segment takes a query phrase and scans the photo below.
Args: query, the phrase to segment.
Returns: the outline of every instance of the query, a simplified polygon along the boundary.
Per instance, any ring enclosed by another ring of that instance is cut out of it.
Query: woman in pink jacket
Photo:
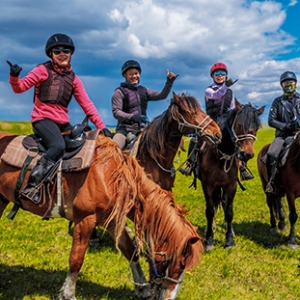
[[[110,132],[106,127],[95,106],[89,97],[81,80],[73,71],[70,62],[75,49],[72,39],[67,35],[58,33],[51,36],[46,43],[45,50],[46,54],[51,60],[38,65],[23,78],[18,77],[22,69],[17,65],[7,61],[10,67],[10,83],[15,93],[23,93],[34,86],[34,106],[31,114],[33,131],[42,138],[47,150],[43,156],[38,160],[37,164],[32,170],[27,184],[22,194],[28,197],[31,192],[42,180],[54,165],[58,161],[62,158],[66,147],[65,141],[61,133],[71,129],[72,128],[68,114],[68,106],[73,96],[78,103],[82,108],[86,115],[90,115],[89,119],[97,128],[102,130],[105,136],[111,136]],[[39,193],[32,199],[37,202],[39,201]]]

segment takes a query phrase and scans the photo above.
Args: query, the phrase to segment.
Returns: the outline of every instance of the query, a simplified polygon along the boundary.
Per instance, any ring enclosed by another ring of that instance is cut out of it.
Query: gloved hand
[[[176,74],[172,72],[169,72],[168,68],[166,71],[166,75],[168,79],[175,80],[179,75],[180,74]]]
[[[111,137],[112,135],[112,134],[109,129],[105,128],[102,129],[103,134],[107,137]]]
[[[22,70],[23,69],[16,64],[13,65],[10,61],[7,60],[7,62],[10,67],[10,72],[11,76],[16,77],[18,77],[20,73]]]
[[[132,116],[131,121],[133,123],[142,123],[143,116],[139,114],[136,114]]]
[[[234,80],[234,81],[230,78],[231,79],[227,79],[225,82],[225,85],[228,87],[232,86],[232,85],[238,81],[238,79]]]
[[[287,123],[285,127],[286,130],[293,131],[295,130],[295,123],[293,122],[289,123]]]

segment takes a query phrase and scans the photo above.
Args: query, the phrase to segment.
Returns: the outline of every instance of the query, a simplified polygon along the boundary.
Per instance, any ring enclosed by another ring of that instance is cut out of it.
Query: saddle
[[[47,205],[48,209],[45,214],[46,215],[49,209],[54,205],[52,200],[48,193],[49,189],[49,185],[54,185],[55,182],[61,182],[61,171],[68,172],[80,171],[89,167],[91,163],[94,154],[96,141],[98,137],[100,130],[95,130],[85,131],[81,125],[80,129],[76,125],[72,128],[77,131],[75,138],[73,136],[71,131],[64,136],[67,147],[66,151],[61,161],[60,160],[43,180],[39,188],[42,190],[40,200],[37,204],[41,206]],[[8,164],[21,169],[16,185],[15,192],[15,204],[11,212],[7,217],[12,220],[15,216],[18,210],[22,205],[20,199],[20,190],[24,182],[25,175],[27,171],[35,166],[37,161],[46,150],[40,138],[35,135],[21,135],[14,138],[7,147],[1,157],[4,162]],[[63,193],[61,184],[57,184],[57,202],[63,203]],[[60,205],[61,215],[64,215],[63,205]]]

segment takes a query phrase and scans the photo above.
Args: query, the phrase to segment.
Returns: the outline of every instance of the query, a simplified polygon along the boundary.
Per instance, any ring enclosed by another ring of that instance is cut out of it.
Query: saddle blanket
[[[71,158],[67,160],[63,160],[62,166],[62,170],[66,172],[79,171],[87,168],[90,166],[94,153],[96,141],[98,137],[100,130],[94,130],[86,132],[86,139],[85,143],[83,147],[76,155]],[[1,157],[1,159],[8,164],[18,168],[22,168],[24,162],[27,156],[30,155],[34,156],[28,168],[31,169],[36,165],[37,161],[42,155],[43,153],[31,152],[23,147],[22,141],[26,135],[20,135],[13,139],[7,147]]]

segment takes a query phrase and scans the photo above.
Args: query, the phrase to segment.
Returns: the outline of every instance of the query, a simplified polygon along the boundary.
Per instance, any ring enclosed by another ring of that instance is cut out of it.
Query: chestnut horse
[[[138,148],[136,153],[136,157],[140,164],[145,169],[146,173],[151,174],[152,180],[160,185],[164,189],[171,190],[174,184],[176,171],[185,163],[183,162],[176,170],[173,163],[177,151],[183,135],[196,134],[213,144],[220,143],[221,139],[221,132],[218,126],[201,108],[198,101],[195,97],[187,95],[183,93],[179,96],[173,93],[173,97],[167,110],[150,122],[140,135]]]
[[[197,163],[197,167],[194,173],[195,178],[193,183],[196,188],[196,178],[200,179],[206,202],[206,212],[207,224],[205,245],[207,250],[213,249],[214,245],[214,220],[216,211],[220,204],[222,204],[225,219],[226,229],[226,237],[225,248],[234,246],[234,235],[232,226],[233,214],[233,202],[237,187],[238,175],[238,159],[246,161],[254,157],[253,147],[257,132],[261,125],[259,117],[264,111],[264,106],[259,109],[252,107],[251,104],[242,105],[236,100],[236,108],[229,111],[226,116],[225,125],[222,131],[222,142],[218,145],[209,145],[205,147],[198,156]]]
[[[185,271],[191,269],[199,261],[203,248],[202,243],[196,229],[184,216],[185,210],[176,204],[171,193],[162,189],[147,176],[134,158],[128,157],[120,151],[118,145],[109,138],[99,135],[94,153],[93,160],[89,168],[76,172],[63,172],[62,180],[65,218],[75,223],[72,246],[69,261],[69,272],[60,292],[59,299],[74,300],[77,277],[83,263],[89,240],[95,225],[104,226],[115,241],[117,247],[127,259],[132,270],[132,278],[137,296],[146,299],[175,299]],[[0,217],[9,202],[15,202],[15,189],[20,170],[0,160]],[[36,204],[29,200],[20,199],[23,209],[46,218],[63,217],[59,214],[61,210],[57,205],[56,183],[54,182],[49,191],[53,201],[50,210],[48,203]],[[150,272],[149,282],[147,282],[139,263],[139,254],[145,250],[147,252]],[[6,147],[15,136],[4,132],[0,132],[0,155],[4,152]],[[129,237],[124,227],[127,216],[134,222],[135,234],[135,244]],[[26,177],[30,174],[28,170]]]
[[[298,131],[295,135],[289,146],[289,152],[285,158],[285,162],[282,166],[278,167],[278,173],[275,178],[275,182],[278,189],[279,193],[275,195],[266,194],[266,200],[270,213],[270,229],[272,233],[278,233],[278,229],[282,230],[286,228],[284,209],[282,203],[282,199],[285,195],[287,200],[289,209],[289,214],[290,230],[288,240],[288,248],[297,248],[295,229],[295,225],[298,218],[298,215],[296,210],[295,201],[300,195],[300,132]],[[265,190],[268,179],[266,165],[261,160],[266,154],[270,145],[268,144],[263,147],[260,151],[257,159],[258,169],[263,188]],[[278,219],[278,227],[276,223]]]

